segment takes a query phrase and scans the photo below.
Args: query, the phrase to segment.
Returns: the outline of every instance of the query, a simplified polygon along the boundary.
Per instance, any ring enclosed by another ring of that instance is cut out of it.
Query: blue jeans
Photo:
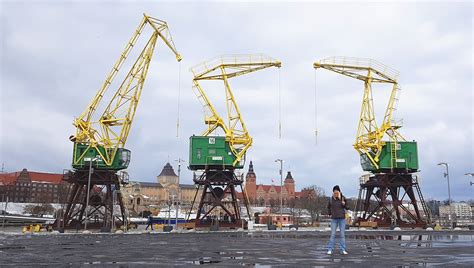
[[[340,242],[340,250],[346,250],[345,238],[345,234],[346,220],[344,219],[331,219],[331,234],[329,242],[327,246],[327,249],[332,251],[334,247],[336,232],[337,227],[339,226],[340,234],[341,235]]]

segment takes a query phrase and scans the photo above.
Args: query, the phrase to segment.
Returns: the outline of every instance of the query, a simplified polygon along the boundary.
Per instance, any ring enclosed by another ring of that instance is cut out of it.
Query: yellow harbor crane
[[[418,165],[416,142],[407,142],[403,136],[398,131],[401,126],[401,121],[394,120],[394,113],[397,107],[400,89],[397,81],[399,72],[374,60],[357,58],[343,57],[330,57],[314,63],[313,66],[316,69],[323,68],[364,82],[364,91],[357,133],[355,142],[353,146],[357,150],[361,157],[361,163],[364,170],[373,172],[391,170],[417,171]],[[385,112],[384,118],[380,126],[378,126],[375,117],[372,94],[372,83],[389,84],[392,86],[389,100]]]
[[[411,227],[425,227],[432,222],[429,210],[424,200],[418,181],[418,166],[417,143],[413,141],[406,141],[399,131],[402,122],[393,118],[396,110],[399,97],[398,72],[374,60],[366,59],[342,57],[330,57],[314,63],[312,67],[326,69],[364,82],[364,90],[356,140],[353,146],[359,153],[363,170],[371,173],[361,177],[359,195],[354,211],[358,218],[353,222],[357,226],[373,226],[386,227],[390,226]],[[374,111],[372,92],[373,83],[391,85],[390,96],[381,125],[377,124]],[[418,206],[419,202],[426,218],[423,218]],[[406,203],[414,207],[414,212],[407,209]],[[405,216],[400,212],[404,212]]]
[[[178,62],[182,59],[175,46],[166,22],[144,14],[143,19],[126,45],[124,50],[94,97],[81,115],[75,119],[73,123],[77,130],[75,135],[71,136],[70,140],[74,142],[73,165],[74,169],[83,169],[87,166],[84,159],[91,159],[99,156],[98,169],[118,170],[127,168],[130,157],[130,151],[124,148],[142,91],[157,40],[161,39],[165,44],[175,55]],[[123,65],[147,25],[151,27],[153,31],[145,46],[108,104],[98,119],[94,119],[94,115],[106,92]]]
[[[194,76],[193,81],[193,88],[205,111],[205,123],[208,127],[201,136],[195,136],[191,137],[190,168],[195,170],[214,165],[218,165],[232,169],[237,168],[241,168],[245,154],[252,144],[252,139],[243,120],[235,98],[230,88],[229,79],[271,67],[281,67],[281,62],[261,54],[255,55],[239,55],[219,57],[195,66],[191,70]],[[227,122],[219,115],[202,88],[201,82],[207,80],[223,80],[226,96],[227,118]],[[207,138],[202,138],[210,136],[218,127],[225,133],[225,137],[212,137],[209,143]]]
[[[65,174],[64,180],[71,183],[72,187],[68,196],[67,206],[63,215],[62,224],[66,228],[82,224],[86,225],[92,215],[88,213],[91,208],[102,217],[103,227],[110,228],[115,225],[116,219],[114,208],[115,199],[117,200],[120,208],[120,224],[126,224],[125,210],[120,189],[122,184],[127,184],[127,178],[120,176],[117,171],[128,168],[130,160],[130,151],[124,147],[134,118],[156,43],[161,39],[174,54],[179,62],[181,58],[175,47],[166,22],[144,14],[141,22],[126,45],[124,50],[94,97],[81,115],[74,120],[73,124],[77,129],[76,134],[70,137],[74,144],[72,165],[73,169]],[[104,103],[105,108],[99,116],[95,115],[104,98],[107,91],[120,71],[147,25],[151,28],[151,35],[123,80],[119,85],[108,104]],[[91,189],[97,186],[102,187],[101,196],[91,196]],[[94,169],[91,168],[94,161]],[[61,225],[58,220],[57,225]]]
[[[240,215],[240,206],[237,198],[236,187],[240,187],[242,191],[243,201],[247,211],[247,217],[251,218],[247,196],[242,185],[243,181],[241,177],[236,175],[235,170],[243,168],[246,153],[252,144],[252,138],[249,133],[229,83],[229,79],[272,67],[281,67],[281,62],[259,53],[258,55],[239,55],[219,57],[190,68],[193,74],[193,89],[204,108],[206,129],[201,136],[190,136],[189,169],[202,173],[193,179],[198,186],[191,208],[193,210],[198,192],[202,192],[195,220],[196,227],[210,226],[215,224],[225,227],[236,228],[245,226],[245,222]],[[220,116],[203,89],[201,82],[210,80],[221,80],[224,84],[227,115],[227,122]],[[216,221],[209,221],[209,216],[215,213],[222,216]],[[214,134],[219,128],[226,135],[220,136]]]

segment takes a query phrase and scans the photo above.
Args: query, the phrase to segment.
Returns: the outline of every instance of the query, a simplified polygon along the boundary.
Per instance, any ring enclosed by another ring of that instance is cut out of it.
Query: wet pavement
[[[342,256],[336,248],[331,256],[326,255],[325,246],[330,233],[317,231],[279,232],[264,232],[172,233],[133,234],[30,234],[26,235],[12,234],[0,234],[0,266],[62,266],[66,265],[77,266],[113,266],[130,267],[147,265],[162,266],[176,265],[245,266],[267,267],[276,266],[344,266],[348,267],[361,266],[382,266],[399,267],[436,265],[442,267],[459,266],[474,267],[474,231],[351,231],[346,233],[346,239],[349,255]]]

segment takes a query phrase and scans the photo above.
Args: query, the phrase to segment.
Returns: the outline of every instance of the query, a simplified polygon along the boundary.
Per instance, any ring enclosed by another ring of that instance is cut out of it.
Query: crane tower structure
[[[207,226],[215,224],[225,227],[239,227],[243,224],[240,214],[240,209],[235,191],[237,186],[241,188],[248,215],[248,201],[244,190],[242,186],[243,180],[235,174],[235,170],[243,168],[245,160],[245,154],[252,144],[252,138],[249,133],[229,83],[229,79],[272,67],[281,67],[281,62],[266,56],[260,54],[256,55],[239,55],[219,57],[190,68],[193,74],[193,88],[204,109],[205,117],[204,122],[207,126],[202,135],[190,137],[189,169],[195,172],[194,181],[198,186],[198,190],[202,188],[200,201],[197,209],[196,226]],[[224,83],[226,109],[227,113],[226,120],[220,116],[201,85],[203,81],[211,81],[220,80]],[[224,136],[215,135],[216,130],[223,130]],[[196,201],[196,197],[199,191],[196,191],[196,195],[193,201],[193,208]]]
[[[398,83],[399,72],[375,60],[344,57],[330,57],[314,63],[312,67],[326,69],[364,82],[364,90],[356,138],[353,146],[360,156],[362,169],[370,174],[361,177],[360,191],[355,211],[358,218],[355,223],[371,221],[377,222],[378,226],[394,225],[405,226],[426,226],[430,221],[429,211],[425,203],[419,186],[417,177],[418,165],[417,143],[413,141],[407,141],[399,131],[402,126],[402,121],[394,118],[399,98],[400,89]],[[381,125],[376,122],[372,93],[372,84],[387,84],[391,86],[390,95]],[[421,215],[416,196],[417,194],[426,219]],[[410,199],[406,202],[404,198]]]
[[[121,209],[118,221],[125,223],[125,212],[120,191],[121,184],[127,183],[127,178],[119,175],[118,171],[126,169],[130,162],[131,153],[125,146],[145,82],[156,44],[160,39],[176,56],[177,61],[181,61],[181,56],[176,49],[166,22],[144,14],[143,18],[96,94],[81,115],[74,119],[73,124],[76,128],[76,134],[69,137],[73,144],[73,157],[72,164],[73,170],[66,173],[63,179],[73,184],[68,199],[68,203],[62,221],[63,226],[68,227],[79,226],[85,223],[93,215],[101,214],[104,226],[116,221],[113,210],[113,199],[118,200]],[[104,100],[104,96],[123,66],[139,38],[148,25],[151,29],[151,35],[133,64],[99,116],[97,116],[98,110]],[[87,201],[88,192],[93,192]],[[85,213],[87,209],[91,213]]]

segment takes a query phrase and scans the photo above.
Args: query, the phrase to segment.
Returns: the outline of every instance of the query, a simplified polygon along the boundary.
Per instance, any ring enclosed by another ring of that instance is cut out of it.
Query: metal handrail
[[[398,127],[402,127],[403,125],[403,119],[397,118],[393,118],[395,119],[391,119],[390,124],[391,126]]]
[[[198,64],[190,68],[190,70],[195,76],[204,72],[206,72],[220,65],[229,64],[258,64],[275,62],[278,61],[264,54],[234,54],[232,55],[225,55],[219,56]]]
[[[371,68],[380,72],[384,74],[388,77],[394,80],[397,80],[400,74],[399,71],[396,70],[378,61],[372,59],[366,58],[347,57],[343,56],[333,56],[320,60],[320,63],[330,64],[343,65],[347,65],[356,67]]]

